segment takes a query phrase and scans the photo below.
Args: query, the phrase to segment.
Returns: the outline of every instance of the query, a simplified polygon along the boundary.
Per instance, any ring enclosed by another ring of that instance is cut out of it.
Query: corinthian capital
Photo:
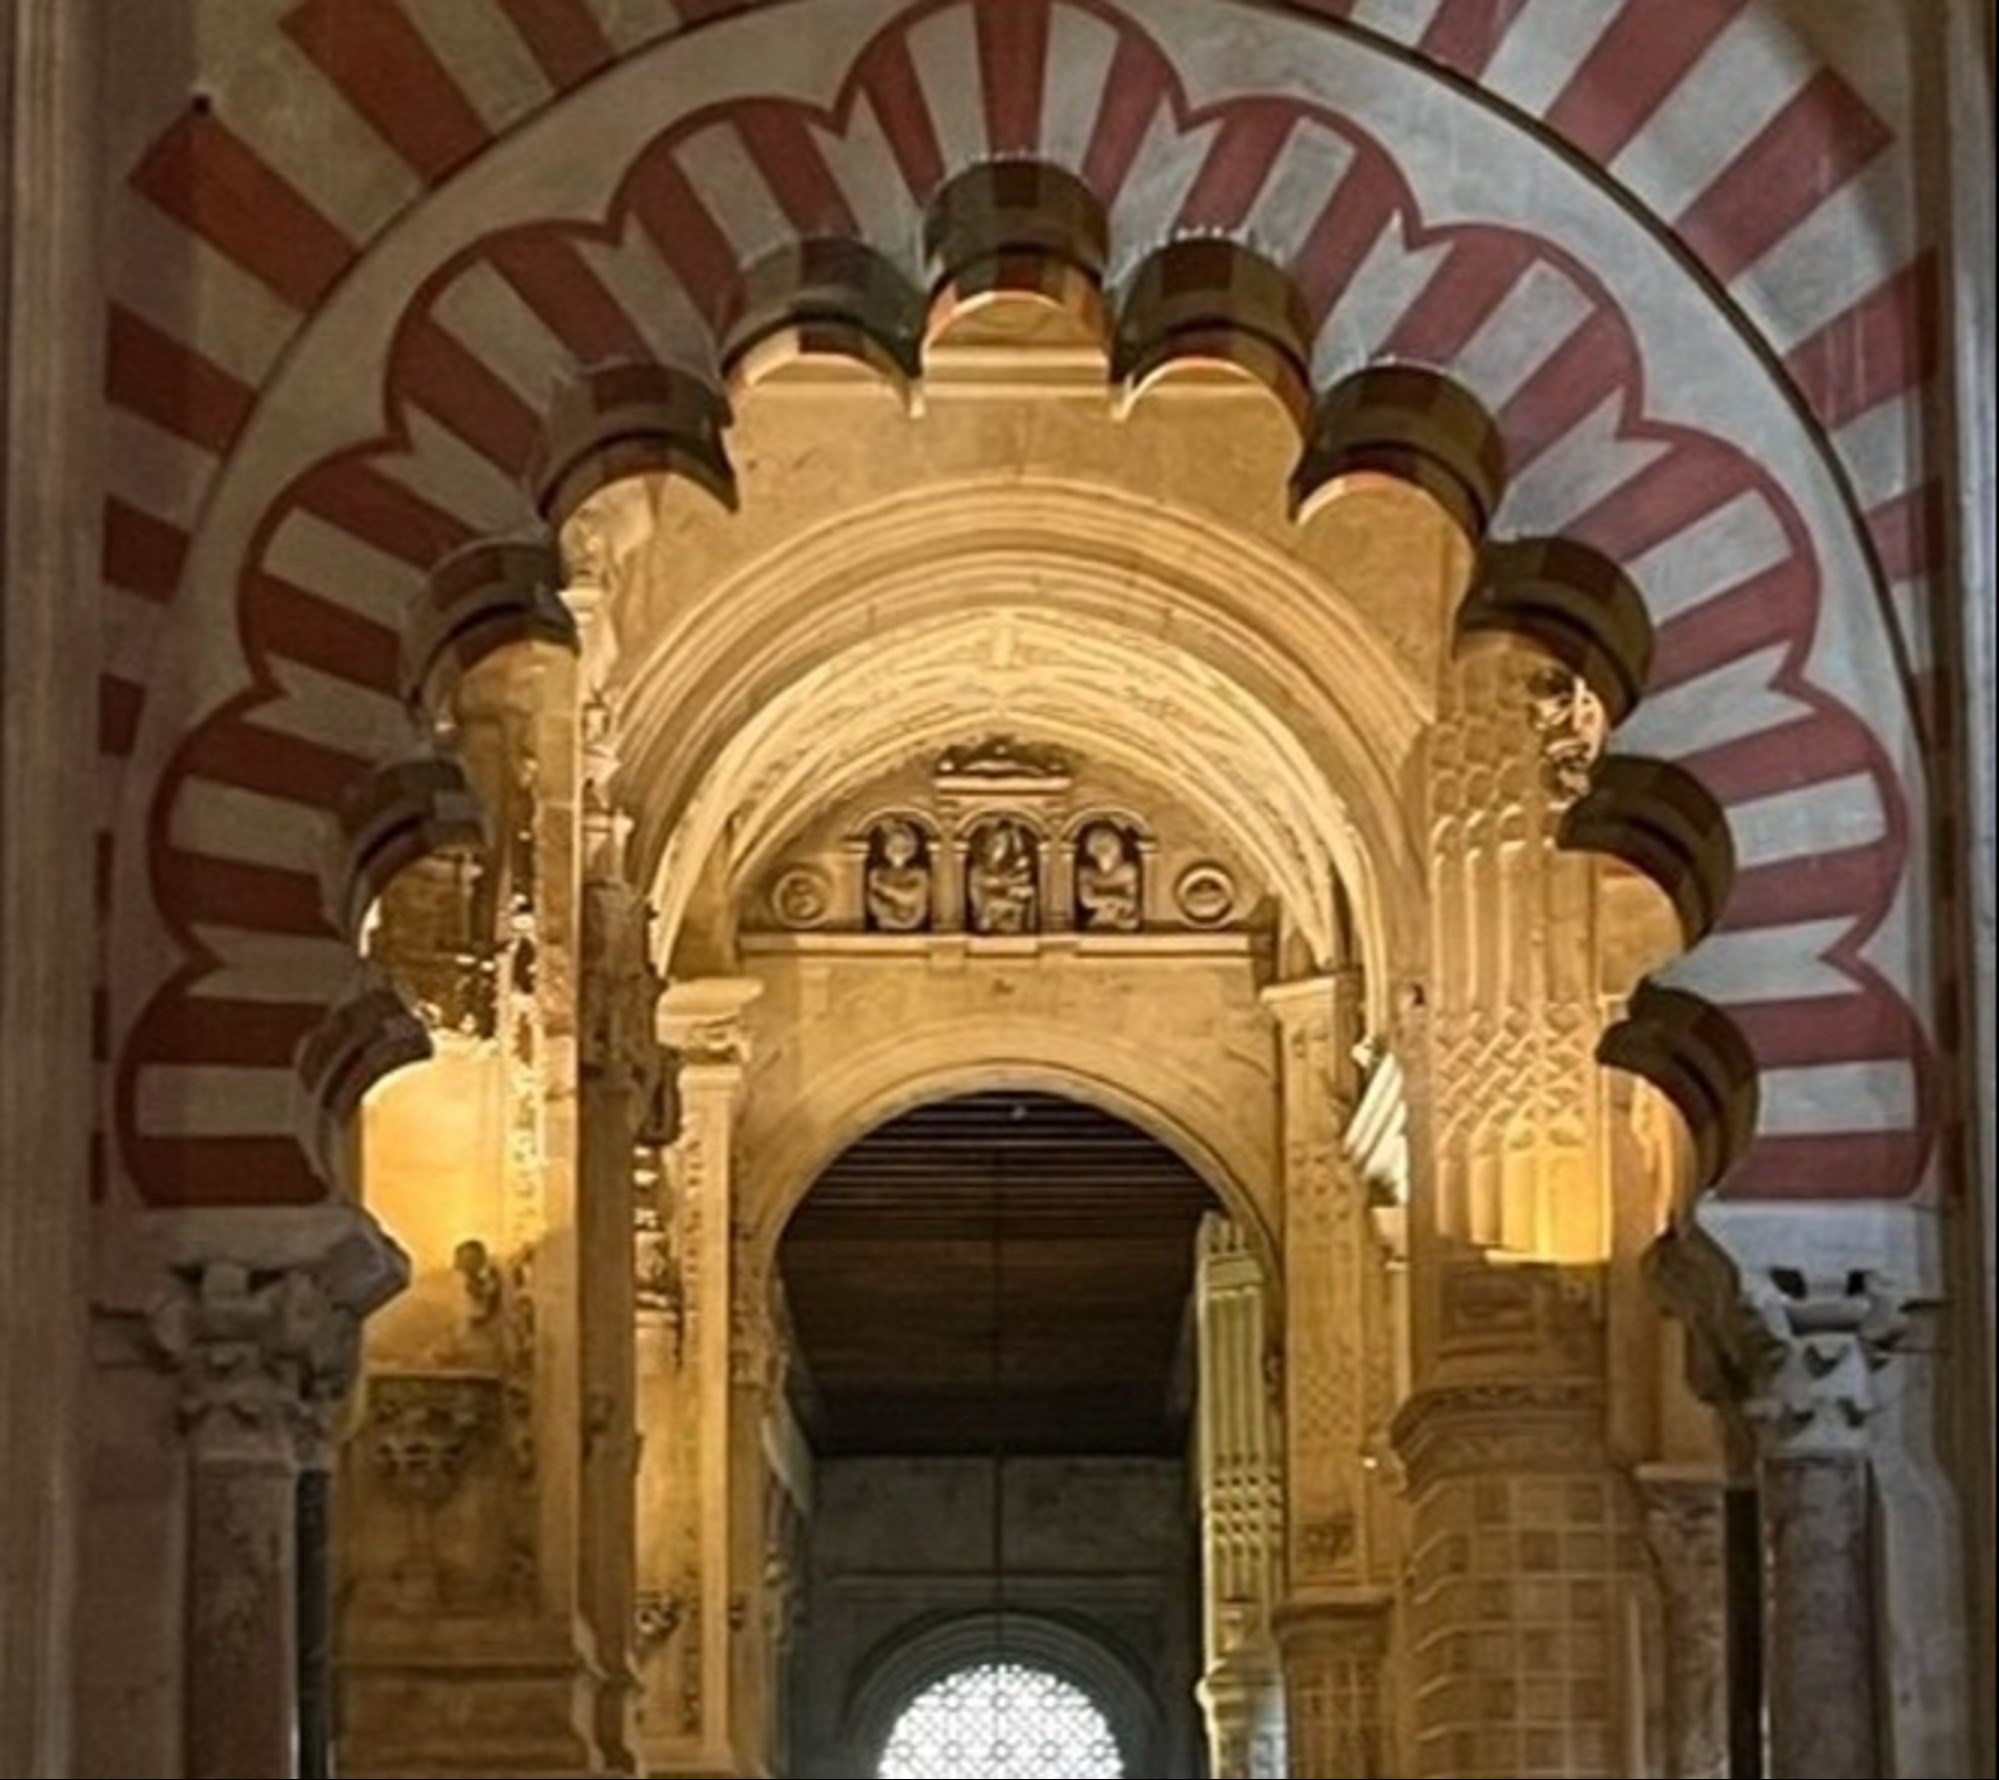
[[[156,1350],[177,1372],[182,1417],[202,1458],[280,1461],[305,1456],[328,1432],[332,1414],[357,1375],[361,1319],[404,1284],[407,1263],[379,1229],[358,1211],[329,1208],[324,1216],[247,1211],[187,1222],[168,1288],[152,1305],[147,1322]]]

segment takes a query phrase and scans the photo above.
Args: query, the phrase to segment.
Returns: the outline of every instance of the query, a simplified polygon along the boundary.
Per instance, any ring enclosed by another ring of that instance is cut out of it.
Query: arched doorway
[[[811,1514],[801,1533],[800,1623],[790,1645],[791,1771],[813,1775],[906,1772],[951,1750],[955,1773],[1039,1773],[1044,1745],[1096,1763],[1088,1772],[1196,1774],[1200,1529],[1193,1453],[1199,1365],[1194,1297],[1197,1232],[1216,1200],[1186,1161],[1142,1131],[1087,1104],[1037,1090],[993,1090],[923,1104],[871,1129],[825,1166],[792,1215],[778,1249],[777,1275],[790,1339],[788,1377],[811,1460]],[[1004,1727],[1044,1720],[1030,1742]]]

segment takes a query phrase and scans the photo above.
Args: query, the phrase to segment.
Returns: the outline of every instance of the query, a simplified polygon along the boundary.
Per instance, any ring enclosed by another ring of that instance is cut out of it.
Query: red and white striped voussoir
[[[121,1059],[121,1149],[145,1192],[178,1199],[262,1179],[291,1145],[277,1192],[312,1190],[297,1136],[313,1119],[296,1061],[335,998],[362,1005],[372,990],[343,983],[326,876],[352,787],[417,750],[398,679],[407,625],[436,563],[480,538],[517,534],[535,521],[525,491],[551,393],[583,367],[646,360],[713,369],[748,263],[799,239],[845,234],[911,266],[917,213],[950,175],[993,155],[1040,156],[1079,175],[1111,218],[1114,271],[1174,233],[1229,234],[1288,267],[1315,325],[1319,381],[1382,355],[1435,365],[1484,401],[1506,438],[1517,509],[1621,563],[1648,601],[1659,640],[1649,690],[1619,744],[1685,766],[1728,813],[1740,869],[1714,934],[1676,974],[1735,1018],[1764,1074],[1765,1128],[1731,1184],[1744,1191],[1906,1192],[1922,1170],[1924,1038],[1902,987],[1873,975],[1860,952],[1906,874],[1908,800],[1868,724],[1805,677],[1823,595],[1812,539],[1781,486],[1712,437],[1648,420],[1644,365],[1614,298],[1553,245],[1512,227],[1426,225],[1406,173],[1386,147],[1334,112],[1288,93],[1232,93],[1195,107],[1168,52],[1128,14],[1095,0],[938,0],[911,8],[866,44],[828,110],[772,94],[699,111],[656,138],[586,216],[523,218],[437,270],[401,315],[385,362],[385,435],[354,441],[297,476],[267,511],[237,593],[253,684],[196,730],[161,783],[151,856],[154,891],[192,960],[132,1028]],[[462,78],[439,9],[374,0],[313,0],[285,18],[287,51],[340,98],[345,131],[398,174],[368,186],[236,134],[216,113],[184,119],[134,174],[135,193],[187,231],[190,251],[301,319],[328,302],[389,220],[627,49],[585,3],[495,5],[523,49],[511,68]],[[1747,308],[1783,303],[1756,272],[1892,151],[1848,90],[1808,72],[1744,128],[1696,193],[1647,192],[1670,142],[1730,91],[1728,47],[1754,9],[1719,3],[1601,7],[1601,31],[1557,30],[1554,5],[1356,4],[1317,9],[1357,30],[1401,23],[1415,51],[1480,82],[1629,180]],[[260,402],[258,344],[179,336],[136,296],[113,309],[110,399],[177,467],[114,494],[106,525],[106,580],[145,612],[171,606],[209,476]],[[1828,298],[1816,281],[1812,327],[1766,325],[1799,389],[1843,436],[1926,374],[1917,262]],[[106,748],[129,749],[146,691],[129,653],[106,671]],[[1877,533],[1907,568],[1910,488],[1869,484]],[[1796,841],[1832,829],[1860,838],[1831,858]],[[1781,201],[1761,188],[1802,161],[1816,171]],[[1871,1108],[1867,1131],[1825,1122],[1840,1103]],[[247,1164],[208,1175],[230,1144]]]

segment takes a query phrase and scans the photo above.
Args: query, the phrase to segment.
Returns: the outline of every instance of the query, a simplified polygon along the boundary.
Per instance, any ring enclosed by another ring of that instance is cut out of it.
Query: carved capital
[[[746,978],[702,978],[670,985],[658,1006],[660,1039],[680,1055],[684,1086],[690,1094],[708,1086],[733,1091],[751,1055],[747,1011],[763,990],[762,982]]]
[[[1740,1420],[1770,1458],[1810,1450],[1858,1450],[1878,1399],[1874,1379],[1907,1329],[1909,1297],[1888,1275],[1866,1268],[1785,1266],[1764,1261],[1738,1262],[1698,1225],[1683,1222],[1656,1241],[1646,1260],[1655,1287],[1691,1329],[1690,1380],[1702,1397]]]
[[[359,1360],[359,1316],[308,1269],[259,1270],[236,1261],[216,1260],[187,1268],[151,1311],[150,1328],[159,1350],[179,1374],[181,1417],[194,1436],[198,1455],[206,1460],[289,1462],[328,1433],[333,1409],[353,1381]]]

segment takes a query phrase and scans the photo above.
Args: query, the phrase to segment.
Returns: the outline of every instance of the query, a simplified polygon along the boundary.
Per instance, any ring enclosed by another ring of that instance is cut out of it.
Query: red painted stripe
[[[1828,427],[1837,428],[1888,399],[1930,379],[1937,367],[1937,267],[1934,255],[1925,253],[1877,286],[1786,355],[1786,365],[1808,403]]]
[[[1595,44],[1544,116],[1547,124],[1600,163],[1608,163],[1637,134],[1710,45],[1747,4],[1747,0],[1625,0],[1616,19]]]
[[[1715,1190],[1718,1197],[1743,1200],[1903,1198],[1918,1190],[1928,1143],[1921,1132],[1863,1132],[1760,1138]]]
[[[1532,266],[1539,254],[1536,244],[1512,232],[1478,228],[1459,237],[1391,331],[1382,348],[1382,356],[1441,365],[1450,363]]]
[[[281,1067],[290,1064],[299,1043],[325,1018],[325,1010],[318,1005],[188,996],[159,1003],[147,1023],[147,1060],[155,1064],[247,1067]]]
[[[1291,270],[1316,331],[1336,305],[1339,296],[1404,199],[1404,187],[1390,159],[1370,147],[1360,149],[1301,244]]]
[[[1528,0],[1444,0],[1416,46],[1422,54],[1474,78],[1485,70],[1525,6]]]
[[[464,522],[391,479],[358,458],[348,457],[321,464],[300,487],[296,498],[303,509],[425,572],[445,553],[470,541],[473,534]]]
[[[1600,307],[1536,369],[1494,418],[1506,446],[1510,473],[1517,477],[1548,448],[1567,436],[1611,398],[1622,383],[1636,383],[1629,337],[1617,314]]]
[[[1004,0],[1003,5],[988,2],[976,7],[977,51],[982,83],[988,151],[998,154],[1030,154],[1040,149],[1042,93],[1049,51],[1050,6],[1047,0]]]
[[[99,832],[95,839],[93,854],[93,887],[94,907],[101,912],[111,907],[115,861],[115,838],[109,833]]]
[[[1931,480],[1881,503],[1868,511],[1864,519],[1880,558],[1884,577],[1890,584],[1923,576],[1946,559],[1948,497],[1941,481]]]
[[[634,214],[699,311],[712,321],[723,317],[734,300],[740,271],[731,241],[673,154],[663,151],[646,156],[627,182]],[[639,356],[651,357],[642,347]]]
[[[1717,926],[1726,931],[1747,930],[1804,921],[1854,919],[1891,898],[1899,872],[1898,849],[1882,842],[1739,871],[1731,885],[1726,916]]]
[[[254,409],[256,392],[191,347],[124,306],[111,305],[106,348],[106,393],[112,403],[218,455],[226,453]]]
[[[828,163],[816,133],[795,105],[753,101],[735,108],[734,121],[743,143],[790,222],[802,234],[859,235],[859,224]]]
[[[332,808],[371,771],[369,761],[311,741],[239,720],[206,724],[194,735],[183,757],[190,770],[215,782],[293,802]]]
[[[480,454],[511,475],[520,475],[534,453],[541,431],[536,416],[487,364],[427,314],[409,320],[399,333],[391,360],[391,386],[433,415]]]
[[[113,497],[106,500],[102,522],[101,567],[106,582],[115,587],[161,604],[171,600],[178,587],[191,541],[179,527]]]
[[[905,36],[898,32],[882,39],[871,52],[860,78],[860,89],[869,100],[909,192],[920,201],[927,201],[944,181],[943,155]]]
[[[498,0],[501,7],[558,93],[580,84],[615,59],[615,49],[586,0]]]
[[[169,850],[158,858],[156,877],[163,909],[185,919],[220,923],[262,932],[280,932],[325,937],[336,932],[324,909],[321,883],[314,873],[284,870],[180,850]]]
[[[1287,102],[1250,100],[1231,103],[1179,213],[1178,227],[1188,230],[1232,230],[1241,226],[1284,149],[1296,121],[1296,109]]]
[[[253,642],[272,653],[305,663],[330,675],[386,693],[398,692],[401,680],[401,639],[396,633],[351,610],[262,570],[254,572],[245,580],[243,606],[246,633]]]
[[[134,188],[300,311],[311,310],[352,263],[357,251],[344,233],[257,155],[256,151],[211,114],[199,113],[185,117],[151,149],[131,178]]]
[[[326,1185],[313,1173],[295,1140],[283,1136],[262,1136],[159,1139],[127,1133],[122,1146],[133,1177],[148,1204],[181,1208],[240,1205],[310,1204],[327,1197]]]
[[[1815,578],[1810,560],[1794,555],[1733,588],[1722,591],[1657,628],[1647,692],[1662,691],[1714,671],[1750,653],[1807,637],[1812,629]]]
[[[1132,30],[1120,34],[1105,80],[1102,99],[1081,168],[1082,179],[1108,208],[1123,187],[1151,125],[1172,91],[1173,75],[1155,48]]]
[[[415,171],[433,185],[478,154],[491,140],[490,133],[450,71],[394,0],[306,0],[283,20],[283,29],[335,84],[349,102]]]
[[[614,360],[650,360],[651,352],[628,315],[570,241],[550,230],[539,229],[506,235],[488,247],[489,262],[580,362],[587,365]]]
[[[1878,758],[1872,735],[1852,716],[1830,710],[1815,711],[1763,731],[1683,756],[1677,764],[1698,780],[1724,807],[1874,769]]]
[[[1770,249],[1889,145],[1892,133],[1848,85],[1831,71],[1821,71],[1795,94],[1680,215],[1675,230],[1718,279],[1726,283]]]
[[[1733,452],[1704,436],[1681,433],[1663,454],[1611,491],[1567,527],[1567,534],[1588,543],[1614,561],[1629,561],[1690,525],[1751,485],[1752,473]]]
[[[98,677],[98,748],[101,753],[121,757],[129,756],[134,745],[146,689],[141,685],[106,672]]]

